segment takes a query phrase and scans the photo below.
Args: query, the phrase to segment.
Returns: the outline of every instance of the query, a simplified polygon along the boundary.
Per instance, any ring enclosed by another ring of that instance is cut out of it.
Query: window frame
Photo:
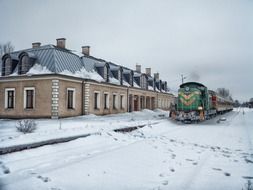
[[[67,105],[67,109],[71,109],[69,110],[74,109],[75,109],[76,99],[76,92],[75,88],[67,88],[67,99],[66,97],[67,101],[66,99]],[[72,97],[72,107],[69,107],[69,91],[72,91],[73,92]]]
[[[5,88],[5,109],[15,109],[15,88]],[[9,107],[9,94],[8,93],[9,91],[13,91],[14,92],[13,95],[13,107]]]
[[[110,102],[109,99],[109,93],[108,92],[104,92],[104,109],[109,109]]]
[[[20,70],[20,74],[24,74],[28,72],[30,68],[30,60],[29,56],[25,54],[25,55],[22,56],[20,60],[21,64]]]
[[[113,93],[113,103],[112,101],[113,105],[113,109],[116,109],[114,110],[118,109],[118,95],[115,93]],[[114,98],[115,96],[115,100]]]
[[[35,104],[36,100],[35,102],[36,96],[36,94],[35,87],[24,87],[24,109],[29,110],[35,109]],[[27,104],[27,92],[28,90],[32,90],[33,92],[33,99],[32,102],[33,100],[32,104],[33,102],[32,106],[33,104],[32,108],[29,107],[28,109]]]
[[[125,108],[124,99],[125,97],[122,93],[120,96],[120,109],[124,109]]]
[[[100,108],[100,92],[98,91],[94,91],[94,108],[95,110],[99,110]],[[97,93],[97,97],[96,95]]]

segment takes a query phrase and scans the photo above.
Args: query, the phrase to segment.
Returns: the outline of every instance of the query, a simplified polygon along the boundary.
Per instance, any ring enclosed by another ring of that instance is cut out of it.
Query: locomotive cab
[[[205,112],[207,105],[206,99],[207,95],[207,88],[203,85],[199,83],[193,82],[190,82],[180,85],[178,96],[177,109],[177,120],[183,121],[188,123],[188,122],[204,120],[205,118]]]

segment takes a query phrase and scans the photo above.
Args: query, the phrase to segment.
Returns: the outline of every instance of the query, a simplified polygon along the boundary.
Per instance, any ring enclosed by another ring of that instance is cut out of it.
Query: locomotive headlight
[[[198,110],[203,110],[203,108],[204,107],[200,106],[199,105]]]

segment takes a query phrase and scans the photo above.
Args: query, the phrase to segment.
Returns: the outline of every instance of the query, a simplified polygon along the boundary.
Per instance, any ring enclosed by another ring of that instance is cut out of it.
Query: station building
[[[167,82],[160,79],[158,72],[151,76],[151,68],[146,68],[144,73],[141,72],[141,65],[137,64],[135,70],[101,59],[91,56],[89,46],[82,46],[82,55],[78,55],[67,49],[65,38],[60,38],[56,40],[56,45],[42,45],[38,42],[32,44],[32,48],[13,52],[3,55],[0,64],[1,68],[0,87],[0,118],[58,118],[76,116],[91,114],[102,115],[138,111],[145,109],[160,109],[169,110],[175,99],[174,95],[168,92]]]

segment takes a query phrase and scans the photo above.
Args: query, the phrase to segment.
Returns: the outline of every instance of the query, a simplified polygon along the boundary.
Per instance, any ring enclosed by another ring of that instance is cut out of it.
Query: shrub
[[[19,120],[17,123],[16,127],[18,131],[24,133],[24,134],[27,133],[31,133],[35,130],[37,125],[35,121],[34,120],[26,119],[24,120]]]

